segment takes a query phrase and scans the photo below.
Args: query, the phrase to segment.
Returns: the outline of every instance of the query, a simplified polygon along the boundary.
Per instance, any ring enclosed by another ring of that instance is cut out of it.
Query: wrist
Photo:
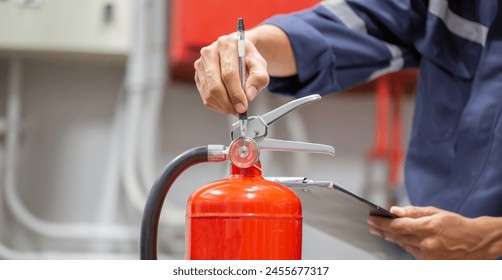
[[[268,68],[268,72],[271,76],[282,77],[292,76],[297,73],[296,62],[291,44],[287,34],[282,29],[277,26],[269,24],[263,24],[252,29],[246,32],[246,40],[253,44],[260,55],[264,58],[267,63]]]
[[[502,257],[502,218],[498,217],[483,216],[475,219],[478,224],[480,229],[484,233],[487,247],[486,250],[486,257],[490,259],[496,259]]]
[[[278,27],[274,25],[268,24],[264,24],[253,28],[246,32],[246,40],[250,41],[258,50],[269,50],[271,49],[276,50],[278,47],[282,52],[284,47],[286,46],[290,47],[289,39],[284,31]]]
[[[263,33],[266,32],[266,28],[263,27],[263,25],[260,25],[248,31],[246,31],[246,40],[248,41],[255,46],[258,51],[260,48],[260,38],[262,38],[264,37]]]

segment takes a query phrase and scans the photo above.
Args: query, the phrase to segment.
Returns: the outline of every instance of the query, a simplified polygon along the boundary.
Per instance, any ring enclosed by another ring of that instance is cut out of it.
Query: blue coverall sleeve
[[[323,2],[312,9],[288,15],[276,15],[263,23],[275,25],[285,31],[291,43],[296,60],[297,74],[293,76],[280,78],[272,77],[269,86],[270,91],[292,95],[300,97],[315,93],[324,94],[335,92],[349,87],[361,82],[373,79],[386,73],[399,71],[404,68],[416,67],[419,60],[418,52],[413,47],[413,32],[421,32],[412,25],[420,22],[421,10],[427,11],[425,4],[412,6],[411,0],[354,0],[350,1],[332,0]]]

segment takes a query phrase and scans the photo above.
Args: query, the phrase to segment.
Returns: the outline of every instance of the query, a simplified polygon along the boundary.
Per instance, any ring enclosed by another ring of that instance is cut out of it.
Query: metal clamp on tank
[[[233,129],[231,133],[232,142],[229,148],[229,158],[237,167],[244,168],[252,166],[259,158],[260,150],[267,150],[291,152],[323,153],[333,156],[335,155],[335,150],[333,147],[326,145],[286,140],[280,140],[267,138],[269,130],[269,125],[280,119],[295,110],[305,105],[312,103],[321,99],[320,95],[316,94],[294,100],[275,109],[261,116],[253,116],[248,118],[247,130],[244,137],[236,137],[240,132],[239,123],[233,124]]]

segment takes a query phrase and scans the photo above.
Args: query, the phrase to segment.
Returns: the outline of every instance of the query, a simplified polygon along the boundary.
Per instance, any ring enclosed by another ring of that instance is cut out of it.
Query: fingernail
[[[374,226],[374,223],[371,218],[368,218],[367,221],[368,224]]]
[[[258,92],[256,87],[254,86],[252,86],[247,89],[247,93],[249,100],[253,100],[256,96]]]
[[[246,110],[243,104],[241,103],[237,103],[239,104],[236,104],[235,108],[237,112],[242,113],[244,113]]]

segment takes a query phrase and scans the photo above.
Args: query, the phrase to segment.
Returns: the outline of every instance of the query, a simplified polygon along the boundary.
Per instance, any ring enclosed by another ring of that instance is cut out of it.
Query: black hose
[[[186,151],[170,162],[164,169],[161,174],[154,183],[148,195],[143,213],[141,226],[140,245],[140,256],[141,260],[153,260],[157,259],[157,240],[159,220],[164,201],[171,186],[180,174],[193,165],[204,162],[208,162],[208,146],[201,146]]]

